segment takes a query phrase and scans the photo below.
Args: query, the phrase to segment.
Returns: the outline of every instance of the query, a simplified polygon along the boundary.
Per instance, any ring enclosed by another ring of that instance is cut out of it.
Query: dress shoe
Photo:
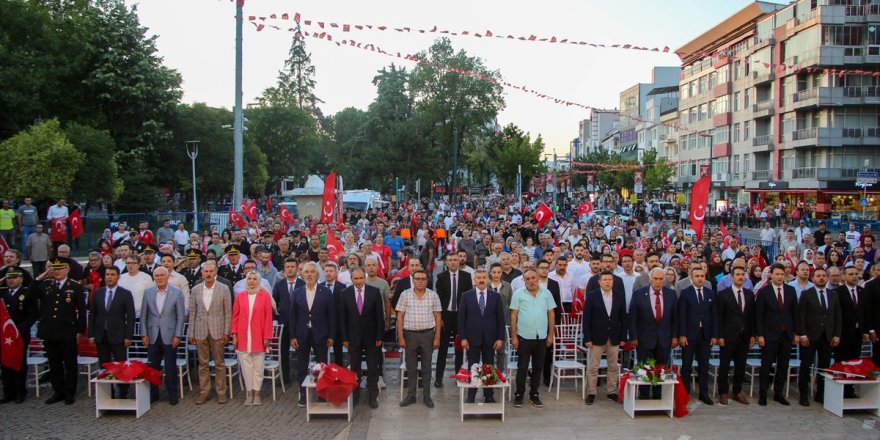
[[[762,406],[766,406],[767,404],[767,398],[766,393],[761,393],[759,397],[759,405]]]
[[[728,394],[720,394],[719,400],[719,404],[727,406],[729,402],[728,398]]]
[[[785,406],[790,406],[790,403],[782,396],[774,396],[774,398],[773,400]]]
[[[749,405],[750,402],[748,396],[741,392],[734,395],[733,400],[734,400],[744,405]]]
[[[306,399],[305,395],[301,395],[298,401],[297,406],[301,408],[307,407],[306,406]]]
[[[517,408],[521,408],[523,406],[523,402],[524,400],[522,396],[516,396],[514,400],[513,406]]]
[[[3,404],[11,402],[16,399],[13,398],[15,397],[9,396],[4,396],[4,397],[1,401],[0,399],[0,404]]]
[[[434,408],[435,405],[434,404],[433,400],[429,397],[424,397],[423,402],[426,407],[430,408]]]
[[[618,400],[618,395],[615,393],[611,393],[613,394],[608,394],[607,397],[610,400],[616,403]]]
[[[484,403],[488,403],[493,404],[491,403],[496,403],[496,400],[493,398],[495,397],[488,397],[484,398]]]
[[[199,394],[195,402],[196,405],[200,405],[205,403],[207,400],[207,394]]]
[[[708,396],[704,395],[705,396],[700,396],[699,400],[706,405],[710,405],[708,406],[714,405],[714,401],[710,398]]]
[[[169,403],[172,405],[177,405],[179,402],[179,398],[174,397],[176,398],[171,398],[169,399]]]
[[[227,403],[228,399],[226,393],[224,392],[225,393],[218,394],[217,399],[219,404],[223,404]]]
[[[435,380],[434,385],[434,387],[438,388],[442,388],[442,381],[438,379],[439,380]]]
[[[372,400],[369,400],[369,407],[372,409],[377,409],[379,406],[378,401],[374,399],[370,399]]]
[[[532,405],[538,408],[542,408],[545,406],[544,405],[538,396],[534,396],[530,398],[530,403],[531,401]]]
[[[806,407],[810,406],[810,403],[808,395],[801,395],[799,399],[799,404]]]
[[[64,401],[65,405],[71,405],[75,403],[75,398],[73,397],[66,397]]]
[[[415,396],[408,396],[398,404],[401,407],[406,407],[416,402],[416,400]]]
[[[586,405],[591,405],[594,403],[595,399],[595,395],[591,394],[587,396],[585,400]]]
[[[65,400],[64,395],[62,394],[57,393],[55,394],[45,401],[45,404],[53,404]]]

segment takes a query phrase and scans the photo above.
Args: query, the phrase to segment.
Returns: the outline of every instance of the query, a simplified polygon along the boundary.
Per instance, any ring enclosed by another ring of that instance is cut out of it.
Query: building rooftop
[[[679,86],[669,86],[667,87],[659,87],[652,90],[647,94],[649,96],[670,93],[675,93],[679,91]]]
[[[755,1],[713,27],[709,30],[687,43],[676,51],[681,58],[685,66],[696,58],[703,58],[703,56],[694,57],[697,52],[710,52],[726,41],[734,39],[750,31],[753,24],[766,15],[782,9],[788,5],[761,1]]]

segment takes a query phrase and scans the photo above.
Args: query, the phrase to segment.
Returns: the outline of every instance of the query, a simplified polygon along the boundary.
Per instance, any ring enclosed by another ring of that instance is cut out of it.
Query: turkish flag
[[[0,237],[0,255],[4,255],[9,249],[8,243],[7,243],[3,237]]]
[[[290,225],[294,225],[294,219],[293,217],[285,205],[280,205],[279,211],[279,215],[284,224]]]
[[[342,245],[336,237],[331,233],[333,232],[328,231],[325,240],[325,246],[328,252],[328,259],[334,262],[338,261],[338,256],[343,255],[344,253],[344,249]]]
[[[77,209],[72,212],[68,218],[71,226],[71,233],[74,239],[78,237],[84,232],[84,227],[83,227],[79,209]]]
[[[352,371],[333,363],[327,365],[319,376],[316,383],[316,392],[318,396],[326,400],[337,407],[344,403],[358,386],[357,375]]]
[[[532,218],[538,222],[538,227],[542,228],[547,221],[551,218],[553,214],[551,210],[545,203],[541,203],[537,208]]]
[[[583,203],[578,206],[578,210],[577,211],[579,216],[585,216],[590,214],[593,210],[593,206],[591,202],[589,201],[584,201]]]
[[[231,208],[229,210],[229,222],[235,225],[236,227],[241,228],[245,227],[247,224],[243,217]]]
[[[692,224],[692,228],[695,230],[698,240],[702,238],[703,226],[707,207],[710,183],[710,179],[707,175],[699,179],[693,187],[691,195],[691,206],[689,219]]]
[[[50,241],[55,242],[62,242],[66,241],[67,237],[67,233],[66,220],[61,218],[51,220]]]
[[[257,207],[256,202],[257,201],[253,200],[249,203],[247,203],[243,198],[240,203],[240,210],[248,219],[253,220],[257,220]]]
[[[334,202],[336,183],[336,172],[331,172],[325,179],[323,196],[321,218],[320,223],[328,224],[333,223],[334,206]]]
[[[16,371],[20,371],[22,367],[24,352],[24,342],[15,324],[9,314],[4,301],[0,300],[1,305],[0,308],[0,322],[2,322],[2,328],[0,328],[0,359],[0,364],[5,367]]]
[[[267,197],[266,200],[266,211],[267,213],[272,212],[272,202],[270,197]]]

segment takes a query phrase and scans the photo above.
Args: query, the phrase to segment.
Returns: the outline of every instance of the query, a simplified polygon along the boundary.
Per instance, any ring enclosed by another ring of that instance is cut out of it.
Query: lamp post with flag
[[[198,154],[198,148],[201,141],[195,140],[185,142],[187,154],[192,163],[192,180],[193,202],[193,231],[198,232],[198,216],[196,184],[196,170],[195,165]]]

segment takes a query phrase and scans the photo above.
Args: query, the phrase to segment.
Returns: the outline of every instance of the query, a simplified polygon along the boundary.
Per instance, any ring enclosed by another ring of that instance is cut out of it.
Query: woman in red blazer
[[[238,293],[234,303],[231,324],[232,341],[239,355],[239,360],[247,394],[244,405],[261,405],[260,390],[263,382],[264,360],[272,334],[273,327],[272,314],[272,300],[271,295],[260,287],[260,275],[255,271],[249,271],[245,277],[245,290]]]

